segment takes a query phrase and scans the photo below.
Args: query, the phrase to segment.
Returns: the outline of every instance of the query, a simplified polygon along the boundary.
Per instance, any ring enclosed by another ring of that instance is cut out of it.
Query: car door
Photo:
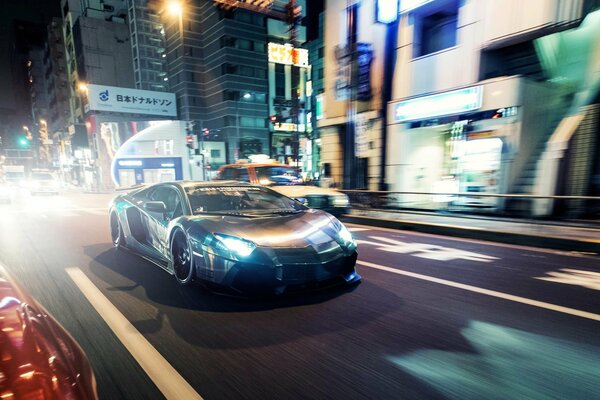
[[[162,202],[166,205],[166,213],[157,213],[145,210],[148,217],[147,223],[149,243],[160,257],[166,259],[168,258],[168,246],[167,229],[170,221],[183,215],[183,204],[181,196],[177,189],[170,185],[163,185],[149,195],[149,201]]]

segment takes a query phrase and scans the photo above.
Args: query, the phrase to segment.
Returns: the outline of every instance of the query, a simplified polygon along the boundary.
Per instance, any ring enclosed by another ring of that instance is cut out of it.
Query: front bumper
[[[286,264],[270,266],[239,261],[232,261],[217,257],[203,258],[201,262],[208,261],[210,265],[206,268],[197,269],[199,278],[229,288],[238,293],[272,293],[281,294],[285,292],[316,289],[331,286],[355,284],[361,281],[361,277],[355,270],[357,254],[354,250],[353,254],[340,256],[334,260],[322,263],[292,264]],[[215,270],[214,266],[224,266],[223,274],[209,273]]]

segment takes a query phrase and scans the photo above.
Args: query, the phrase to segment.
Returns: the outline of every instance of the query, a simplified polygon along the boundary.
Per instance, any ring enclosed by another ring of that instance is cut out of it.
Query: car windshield
[[[36,180],[45,181],[52,180],[54,179],[52,175],[48,173],[34,173],[31,175],[31,179]]]
[[[256,167],[255,170],[260,183],[269,183],[277,185],[285,185],[300,184],[304,182],[298,169],[282,166],[268,166],[266,167]]]
[[[191,208],[194,214],[222,214],[245,215],[287,213],[296,213],[307,209],[305,206],[293,200],[264,188],[253,186],[224,186],[220,187],[214,186],[209,187],[203,186],[186,187],[186,192],[190,202]]]

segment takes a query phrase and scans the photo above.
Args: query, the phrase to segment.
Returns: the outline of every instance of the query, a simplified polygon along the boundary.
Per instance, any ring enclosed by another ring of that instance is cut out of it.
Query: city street
[[[12,205],[0,205],[0,263],[76,338],[88,356],[96,374],[99,396],[104,399],[159,399],[169,392],[173,398],[190,398],[194,391],[204,399],[418,399],[600,399],[600,258],[590,255],[473,241],[348,224],[359,245],[358,270],[364,281],[356,287],[272,298],[236,298],[213,294],[202,287],[183,288],[161,268],[128,252],[114,250],[110,239],[107,210],[111,195],[65,192],[58,196],[34,196],[14,192]],[[144,355],[143,368],[135,358]],[[167,383],[156,380],[162,375],[169,378]]]

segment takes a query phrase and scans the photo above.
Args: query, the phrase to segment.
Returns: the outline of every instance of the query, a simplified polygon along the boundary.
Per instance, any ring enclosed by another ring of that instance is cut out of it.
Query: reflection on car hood
[[[285,196],[292,198],[296,198],[305,196],[316,195],[340,196],[344,194],[340,192],[335,190],[315,186],[305,185],[292,185],[288,186],[272,186],[269,188]]]
[[[209,217],[203,216],[194,217],[193,221],[200,224],[208,231],[236,236],[250,240],[260,246],[271,247],[277,247],[298,248],[327,243],[331,242],[337,233],[332,220],[326,213],[311,210],[289,215],[277,215],[253,218],[230,216]]]

